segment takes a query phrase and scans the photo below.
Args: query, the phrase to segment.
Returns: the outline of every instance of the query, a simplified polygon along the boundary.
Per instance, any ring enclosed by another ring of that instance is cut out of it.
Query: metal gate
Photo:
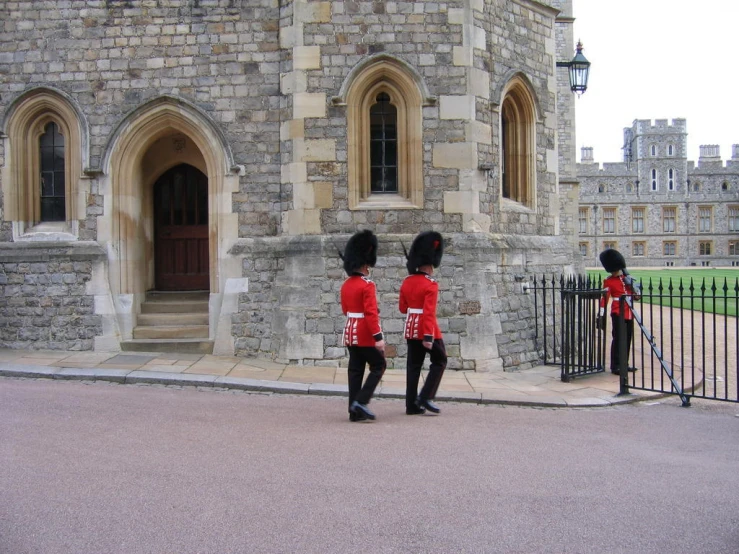
[[[603,293],[600,289],[577,289],[571,290],[565,289],[561,291],[563,309],[562,313],[563,323],[561,333],[561,342],[563,346],[562,358],[560,363],[561,371],[561,380],[567,382],[576,377],[603,372],[605,368],[605,333],[596,326],[600,299]]]
[[[621,393],[626,394],[633,389],[680,395],[684,406],[690,405],[690,397],[739,403],[739,360],[737,356],[739,337],[739,282],[671,279],[661,279],[656,281],[637,282],[642,291],[641,301],[635,302],[626,297],[612,300],[632,304],[635,316],[634,336],[629,352],[620,356]],[[613,333],[612,322],[606,332],[595,329],[601,290],[601,280],[581,276],[566,278],[562,276],[535,280],[533,288],[536,317],[536,339],[544,364],[561,366],[563,381],[604,371]],[[621,320],[616,319],[617,332],[623,332]],[[637,371],[628,371],[628,367],[635,367]]]

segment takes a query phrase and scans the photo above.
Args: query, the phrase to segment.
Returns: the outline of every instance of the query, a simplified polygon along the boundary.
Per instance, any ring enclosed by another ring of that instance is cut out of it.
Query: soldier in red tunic
[[[376,295],[376,286],[368,277],[370,269],[376,263],[378,242],[376,237],[369,229],[354,234],[348,242],[343,255],[344,268],[348,276],[341,289],[341,304],[343,313],[347,316],[343,336],[344,343],[349,352],[348,372],[349,412],[351,421],[375,420],[375,415],[368,407],[370,400],[386,369],[385,344],[380,324]],[[363,386],[365,367],[369,363],[369,374]]]
[[[639,286],[627,272],[625,260],[622,254],[614,249],[607,249],[600,254],[599,258],[605,270],[611,274],[603,283],[603,290],[605,294],[601,296],[598,325],[604,331],[606,327],[606,320],[605,311],[610,298],[614,298],[611,307],[612,331],[612,339],[610,355],[610,368],[612,373],[619,374],[619,346],[618,319],[620,311],[620,297],[626,295],[631,296],[633,300],[641,299]],[[633,312],[626,304],[624,315],[626,327],[626,351],[628,356],[631,346],[634,327]],[[635,367],[629,367],[628,371],[636,371]]]
[[[407,267],[409,274],[402,283],[399,298],[399,308],[402,314],[406,314],[405,335],[407,342],[407,370],[406,411],[407,415],[424,414],[426,410],[439,414],[441,409],[432,401],[435,397],[447,363],[447,356],[443,339],[436,317],[436,311],[439,289],[437,281],[432,278],[435,268],[439,266],[443,253],[443,240],[439,233],[430,231],[419,234],[414,241],[407,257]],[[426,353],[430,355],[430,370],[420,394],[417,392],[420,376]]]

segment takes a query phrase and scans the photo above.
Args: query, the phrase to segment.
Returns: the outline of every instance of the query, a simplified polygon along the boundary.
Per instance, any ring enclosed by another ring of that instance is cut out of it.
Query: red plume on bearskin
[[[622,254],[614,249],[608,249],[600,253],[599,258],[605,270],[610,273],[620,270],[626,269],[626,263]]]
[[[443,255],[443,239],[440,233],[432,231],[420,233],[413,241],[410,251],[407,255],[407,267],[409,274],[413,274],[417,272],[418,267],[425,265],[431,265],[435,268],[439,266]]]
[[[355,233],[349,240],[345,248],[344,255],[339,254],[343,260],[345,272],[349,275],[355,272],[364,265],[375,266],[377,258],[378,239],[369,229]]]

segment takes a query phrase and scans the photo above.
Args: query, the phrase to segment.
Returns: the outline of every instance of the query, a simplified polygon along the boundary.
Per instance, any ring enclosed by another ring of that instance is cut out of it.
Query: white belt
[[[347,312],[347,314],[346,314],[348,318],[363,318],[365,317],[364,313],[351,312]]]
[[[423,309],[413,308],[408,308],[407,313],[410,314],[423,314]]]

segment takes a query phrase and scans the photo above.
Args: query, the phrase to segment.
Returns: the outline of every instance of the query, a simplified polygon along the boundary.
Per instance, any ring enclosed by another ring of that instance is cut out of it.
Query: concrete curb
[[[210,375],[173,373],[137,370],[86,368],[63,368],[20,364],[0,363],[0,377],[35,379],[41,378],[50,379],[111,382],[122,384],[150,384],[220,388],[256,392],[283,394],[301,394],[323,396],[347,396],[347,386],[321,383],[308,384]],[[487,405],[503,405],[548,408],[588,408],[607,407],[666,397],[667,393],[642,396],[632,394],[622,397],[616,396],[609,398],[592,397],[567,399],[555,396],[527,396],[505,392],[491,397],[489,393],[441,391],[437,396],[436,400]],[[377,391],[374,398],[401,399],[405,398],[405,390],[389,387]]]

